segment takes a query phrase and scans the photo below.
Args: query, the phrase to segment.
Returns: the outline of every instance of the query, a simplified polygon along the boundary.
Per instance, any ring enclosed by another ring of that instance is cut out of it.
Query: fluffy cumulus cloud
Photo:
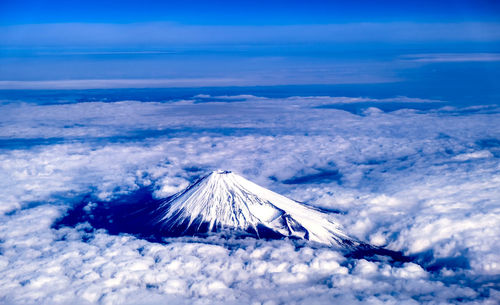
[[[252,96],[196,96],[191,99],[163,102],[86,102],[46,105],[4,102],[0,106],[0,181],[0,302],[8,304],[158,304],[322,304],[336,302],[344,304],[405,304],[436,303],[496,304],[500,299],[500,130],[500,111],[496,106],[461,108],[443,106],[441,102],[401,97],[383,100],[365,98],[319,97],[264,98]],[[83,223],[73,227],[54,227],[54,223],[85,198],[110,203],[139,189],[150,188],[156,198],[162,198],[179,191],[204,173],[216,169],[230,169],[261,185],[300,201],[341,212],[334,216],[348,234],[362,241],[401,252],[412,258],[412,262],[395,263],[382,259],[373,261],[345,257],[341,250],[287,240],[227,240],[214,236],[207,238],[172,238],[163,243],[154,243],[125,234],[112,235]],[[432,105],[419,110],[405,109],[416,104]],[[363,105],[354,110],[346,105]]]

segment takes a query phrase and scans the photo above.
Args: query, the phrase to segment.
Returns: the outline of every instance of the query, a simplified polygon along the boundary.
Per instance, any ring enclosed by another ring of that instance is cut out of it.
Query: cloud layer
[[[0,119],[0,178],[2,182],[0,234],[0,301],[10,304],[100,303],[104,304],[158,302],[187,303],[292,304],[341,302],[347,304],[446,303],[494,304],[499,301],[500,261],[499,235],[500,145],[499,112],[496,106],[465,108],[443,107],[441,103],[404,97],[386,100],[362,98],[298,97],[275,99],[246,96],[198,96],[188,100],[161,102],[124,101],[112,103],[88,102],[48,105],[4,103],[0,106],[3,115]],[[415,263],[392,265],[388,262],[346,258],[336,250],[288,241],[222,241],[215,236],[209,240],[173,239],[166,244],[152,243],[129,236],[113,236],[83,224],[75,228],[53,228],[52,224],[85,196],[109,201],[145,186],[153,187],[155,197],[161,198],[174,193],[204,172],[218,168],[234,170],[252,181],[297,200],[343,212],[335,217],[348,232],[361,240],[400,251],[415,258]],[[368,104],[357,113],[342,111],[343,104]],[[404,109],[417,103],[436,105],[429,110]],[[375,106],[394,104],[394,111],[385,112]]]

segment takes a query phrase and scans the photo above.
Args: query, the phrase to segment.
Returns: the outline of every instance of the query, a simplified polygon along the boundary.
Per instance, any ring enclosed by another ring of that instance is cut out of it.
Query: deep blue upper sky
[[[470,92],[479,91],[490,100],[500,98],[500,90],[496,84],[500,74],[500,1],[477,0],[473,1],[243,1],[58,1],[0,0],[0,89],[59,89],[242,86],[371,84],[403,84],[412,88],[411,94],[441,96],[467,88],[467,95],[471,100],[480,98]],[[409,93],[394,91],[393,95]]]
[[[436,22],[459,21],[499,21],[500,1],[488,0],[391,1],[387,0],[371,1],[319,1],[315,0],[301,1],[290,0],[268,1],[199,1],[187,0],[183,1],[125,0],[80,1],[12,0],[1,0],[0,5],[0,20],[2,24],[81,22],[119,23],[163,21],[187,24],[210,25],[303,24],[321,24],[375,21],[427,21]]]

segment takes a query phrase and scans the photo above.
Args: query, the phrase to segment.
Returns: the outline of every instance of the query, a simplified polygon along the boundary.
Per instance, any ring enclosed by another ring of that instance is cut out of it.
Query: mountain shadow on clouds
[[[129,234],[152,242],[165,243],[172,238],[190,236],[203,239],[209,236],[217,236],[225,244],[224,240],[232,239],[237,241],[244,238],[267,239],[267,240],[288,238],[297,240],[297,247],[304,245],[302,239],[296,237],[283,235],[262,225],[258,225],[255,229],[244,230],[226,230],[218,226],[210,228],[209,224],[195,218],[190,225],[188,220],[175,226],[168,226],[168,229],[156,223],[153,219],[158,208],[164,203],[165,199],[155,199],[152,195],[152,188],[143,188],[130,194],[125,195],[108,202],[96,200],[93,196],[89,195],[68,211],[66,215],[53,224],[53,228],[57,229],[65,227],[76,227],[80,224],[88,223],[92,229],[104,229],[110,234],[114,235]],[[358,259],[362,258],[372,261],[387,261],[398,264],[413,261],[399,252],[393,251],[363,243],[358,242],[349,244],[341,250],[348,257]],[[326,246],[316,243],[312,243],[313,248]]]
[[[400,253],[369,245],[349,236],[328,212],[293,200],[262,187],[230,171],[217,170],[205,175],[182,191],[165,199],[155,199],[151,188],[143,188],[108,202],[96,200],[91,196],[87,197],[69,211],[67,215],[54,224],[55,229],[65,226],[76,226],[81,223],[87,223],[94,229],[103,229],[113,235],[129,234],[155,242],[166,242],[166,238],[191,236],[202,237],[220,237],[224,239],[237,240],[248,237],[259,239],[287,239],[311,242],[312,247],[333,247],[351,257],[404,263],[412,260]]]
[[[151,222],[152,207],[158,204],[159,200],[153,198],[151,189],[147,188],[142,188],[131,193],[117,198],[111,201],[101,201],[90,195],[86,196],[81,202],[72,207],[64,217],[56,221],[53,227],[57,229],[64,227],[73,227],[83,223],[88,223],[94,229],[104,229],[111,235],[129,234],[152,241],[162,241],[154,232]]]
[[[90,195],[86,197],[79,203],[69,210],[65,216],[54,223],[53,227],[57,229],[64,227],[76,227],[78,224],[87,223],[94,229],[104,229],[111,235],[129,234],[149,241],[163,243],[165,238],[188,236],[194,236],[205,237],[212,233],[220,232],[219,237],[229,236],[224,234],[224,228],[218,226],[213,228],[209,228],[209,224],[197,218],[191,221],[187,219],[175,226],[158,225],[154,220],[156,212],[163,202],[168,201],[169,198],[163,199],[156,199],[152,196],[153,190],[149,188],[142,188],[130,194],[119,197],[111,201],[100,201]],[[258,226],[256,230],[240,231],[230,232],[232,237],[242,238],[251,237],[262,239],[282,239],[284,236],[263,226]]]

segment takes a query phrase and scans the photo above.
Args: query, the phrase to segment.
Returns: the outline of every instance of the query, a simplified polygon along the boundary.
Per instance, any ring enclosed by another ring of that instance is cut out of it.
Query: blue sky
[[[102,23],[119,23],[165,21],[186,24],[216,25],[295,24],[325,24],[349,22],[384,21],[479,21],[498,21],[500,4],[495,0],[439,1],[365,1],[280,1],[153,1],[149,0],[139,1],[124,0],[120,1],[57,1],[23,0],[19,1],[3,0],[1,4],[1,24],[85,22]]]
[[[140,1],[0,1],[0,89],[62,89],[240,86],[375,84],[425,82],[428,78],[442,83],[451,78],[467,85],[472,72],[475,80],[488,84],[498,77],[500,42],[500,4],[496,1],[343,1]],[[492,98],[497,95],[495,86],[488,86]]]

